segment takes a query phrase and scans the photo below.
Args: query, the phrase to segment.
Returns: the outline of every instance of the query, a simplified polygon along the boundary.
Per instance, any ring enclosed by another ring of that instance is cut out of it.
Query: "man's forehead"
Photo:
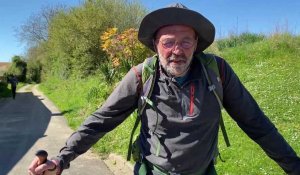
[[[161,36],[162,35],[168,35],[184,33],[188,35],[189,34],[193,36],[195,36],[195,32],[194,29],[188,26],[184,25],[168,25],[170,26],[165,26],[160,28],[157,32],[156,34],[156,38]]]

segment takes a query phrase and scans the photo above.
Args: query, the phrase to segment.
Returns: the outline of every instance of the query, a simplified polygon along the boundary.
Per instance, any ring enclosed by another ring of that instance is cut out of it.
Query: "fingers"
[[[38,159],[39,158],[35,157],[28,168],[28,173],[31,175],[36,175],[35,170],[37,166],[38,168]]]
[[[52,160],[48,160],[44,163],[41,164],[40,162],[41,162],[38,157],[35,157],[28,168],[28,171],[29,175],[39,175],[43,174],[56,175],[61,175],[63,170],[60,166],[60,164],[59,160],[54,159]]]
[[[37,174],[41,174],[45,171],[49,169],[52,169],[56,166],[52,163],[51,165],[46,163],[45,163],[41,165],[36,168],[35,171]]]

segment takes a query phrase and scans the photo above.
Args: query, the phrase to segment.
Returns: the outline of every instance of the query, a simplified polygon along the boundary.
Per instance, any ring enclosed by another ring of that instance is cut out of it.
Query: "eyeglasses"
[[[184,49],[189,49],[193,47],[197,41],[197,39],[193,40],[195,39],[185,39],[179,42],[173,39],[166,39],[162,40],[158,40],[165,49],[170,49],[170,50],[174,49],[176,45],[177,45]]]

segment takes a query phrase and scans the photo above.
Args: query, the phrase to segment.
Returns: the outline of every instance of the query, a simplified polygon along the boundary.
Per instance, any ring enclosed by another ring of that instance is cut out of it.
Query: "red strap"
[[[132,67],[134,72],[136,76],[139,81],[139,83],[137,89],[138,91],[136,92],[140,93],[142,85],[142,80],[141,76],[138,72],[136,66],[134,66]]]
[[[194,109],[194,99],[195,91],[195,87],[194,83],[192,83],[190,89],[190,105],[189,114],[190,116],[193,115]]]

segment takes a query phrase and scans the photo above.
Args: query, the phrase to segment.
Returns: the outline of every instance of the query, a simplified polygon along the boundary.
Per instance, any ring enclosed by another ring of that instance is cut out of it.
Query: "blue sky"
[[[288,31],[294,34],[300,35],[300,0],[261,0],[263,1],[255,0],[176,0],[141,0],[142,4],[150,11],[166,6],[175,2],[181,2],[189,8],[199,12],[210,20],[216,26],[216,37],[219,38],[226,37],[230,33],[235,33],[248,32],[270,34],[276,31]],[[64,4],[71,6],[75,6],[80,4],[83,0],[4,0],[0,0],[0,20],[1,24],[0,29],[0,62],[9,62],[14,55],[22,55],[25,51],[25,46],[20,43],[15,35],[16,34],[15,30],[25,23],[30,16],[39,12],[44,7],[49,5]]]

